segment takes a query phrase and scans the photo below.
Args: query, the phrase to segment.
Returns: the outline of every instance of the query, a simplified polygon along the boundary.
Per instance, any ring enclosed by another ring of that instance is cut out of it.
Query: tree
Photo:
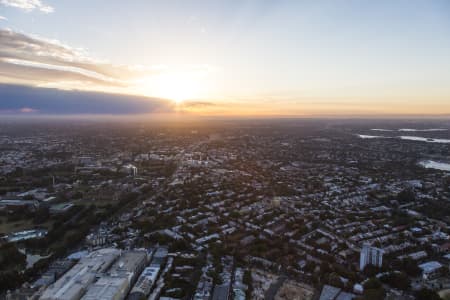
[[[18,287],[23,283],[24,279],[23,274],[19,272],[15,271],[7,271],[5,272],[1,271],[0,274],[0,292],[8,290],[12,290]]]
[[[415,201],[416,197],[414,192],[413,190],[409,188],[410,189],[405,189],[398,193],[397,195],[397,199],[401,202],[411,202]]]
[[[40,206],[36,211],[33,219],[33,223],[36,224],[41,224],[48,220],[50,216],[49,209],[47,206]]]
[[[382,285],[382,284],[379,279],[375,278],[377,277],[371,277],[364,285],[364,289],[376,289],[381,287]]]
[[[374,276],[378,273],[380,272],[380,268],[376,266],[372,265],[368,265],[364,267],[363,273],[367,276],[369,277]]]
[[[363,299],[372,300],[384,299],[385,295],[385,291],[382,286],[382,283],[376,277],[372,277],[364,284],[364,288]]]
[[[22,267],[26,265],[26,255],[25,255],[19,251],[18,250],[14,244],[8,243],[9,244],[5,244],[0,247],[0,270],[2,271],[10,269],[14,269],[19,267],[22,266]]]
[[[409,275],[415,277],[420,275],[422,271],[421,270],[413,259],[408,257],[403,260],[402,259],[401,266],[402,270],[403,270]]]
[[[364,290],[363,295],[363,299],[366,300],[377,300],[384,299],[385,295],[385,292],[383,288],[382,287],[377,289],[372,289]]]
[[[395,288],[403,290],[408,290],[411,282],[408,276],[404,273],[390,273],[386,275],[381,277],[381,281]]]
[[[220,276],[218,272],[212,269],[210,269],[207,273],[207,275],[213,279],[213,283],[215,284],[219,284],[223,283],[220,281],[222,281]]]
[[[246,292],[246,298],[249,299],[251,298],[252,291],[253,289],[252,282],[251,271],[248,269],[246,269],[244,273],[243,279],[243,283],[247,285],[248,288]]]
[[[423,288],[425,289],[422,289],[416,293],[416,299],[419,300],[441,300],[442,298],[435,292],[429,289]]]

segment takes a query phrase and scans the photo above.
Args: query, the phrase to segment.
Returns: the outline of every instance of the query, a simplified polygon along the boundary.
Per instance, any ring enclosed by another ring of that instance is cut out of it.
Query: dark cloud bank
[[[32,112],[42,114],[135,114],[158,113],[169,113],[174,111],[170,102],[163,99],[144,97],[93,92],[75,91],[70,91],[46,88],[38,88],[18,85],[0,84],[0,114],[28,113]]]

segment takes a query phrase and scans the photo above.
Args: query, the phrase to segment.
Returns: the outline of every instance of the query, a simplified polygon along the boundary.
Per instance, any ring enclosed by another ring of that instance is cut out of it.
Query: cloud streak
[[[15,79],[19,83],[34,85],[56,84],[58,81],[84,83],[88,86],[93,85],[99,86],[120,87],[126,86],[129,81],[149,73],[158,71],[143,67],[135,67],[115,65],[96,60],[88,57],[85,51],[67,46],[56,40],[48,40],[43,38],[32,36],[6,29],[0,29],[0,75],[4,78],[9,78],[8,83]]]
[[[204,101],[183,101],[181,105],[186,108],[202,108],[207,107],[216,106],[216,104],[212,102]]]
[[[5,83],[65,89],[76,89],[117,93],[136,94],[142,94],[156,96],[162,96],[157,93],[158,88],[158,76],[169,75],[175,71],[166,66],[144,66],[140,65],[134,66],[112,64],[89,56],[86,50],[69,46],[57,40],[52,40],[7,29],[0,29],[0,82]],[[212,67],[207,65],[195,65],[186,67],[185,74],[206,74],[212,72]]]
[[[2,4],[5,6],[17,8],[27,12],[32,12],[30,11],[36,10],[40,11],[44,13],[50,13],[54,12],[54,8],[52,6],[44,4],[42,1],[38,0],[0,0],[0,4]]]

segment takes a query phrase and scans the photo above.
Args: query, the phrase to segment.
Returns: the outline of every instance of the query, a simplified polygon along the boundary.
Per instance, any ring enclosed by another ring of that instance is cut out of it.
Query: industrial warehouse
[[[167,248],[161,248],[156,251],[143,249],[127,251],[123,251],[112,248],[106,248],[91,252],[81,259],[77,264],[58,280],[47,288],[43,293],[41,299],[46,300],[76,300],[80,299],[89,300],[99,299],[103,300],[114,299],[114,300],[125,299],[128,293],[132,289],[134,294],[141,296],[147,296],[150,292],[158,273],[160,266],[164,261],[167,254]],[[133,287],[139,277],[138,285]],[[151,261],[151,268],[146,267]],[[145,280],[145,288],[141,287]],[[151,275],[148,274],[151,269]]]

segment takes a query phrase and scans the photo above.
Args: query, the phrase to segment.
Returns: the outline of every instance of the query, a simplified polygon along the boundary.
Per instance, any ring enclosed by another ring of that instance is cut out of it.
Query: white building
[[[424,279],[431,279],[437,277],[442,269],[443,265],[436,261],[431,261],[420,264],[418,267],[422,270],[422,275]]]
[[[97,281],[88,288],[85,295],[80,299],[85,300],[123,300],[139,275],[145,266],[147,261],[147,253],[144,251],[129,251],[122,254],[107,272],[101,275]]]
[[[100,277],[96,283],[90,286],[90,287],[86,293],[81,299],[84,300],[112,300],[110,299],[119,300],[124,299],[126,295],[129,288],[129,284],[127,280],[123,276],[115,277],[107,276],[103,276],[105,277]]]
[[[120,255],[120,250],[114,249],[103,249],[92,252],[88,255],[80,260],[76,265],[53,284],[48,287],[44,292],[41,299],[46,300],[76,300],[81,298],[88,288],[95,280],[98,275],[106,271],[111,265]]]
[[[110,248],[105,248],[90,253],[79,261],[76,265],[53,284],[46,289],[40,299],[47,300],[77,300],[81,299],[88,300],[124,300],[129,290],[147,263],[147,255],[146,251],[132,251],[122,252],[121,250]]]
[[[364,243],[363,246],[361,250],[360,257],[360,271],[364,270],[365,266],[370,265],[368,264],[380,267],[382,266],[382,261],[384,250],[379,248],[373,247],[368,244]]]
[[[126,164],[128,165],[123,166],[123,170],[127,173],[128,173],[134,176],[137,176],[138,172],[138,171],[137,167],[131,164]]]
[[[152,288],[155,283],[160,270],[160,267],[146,267],[138,279],[136,284],[135,285],[132,289],[128,298],[129,299],[141,299],[148,296],[149,295]]]

